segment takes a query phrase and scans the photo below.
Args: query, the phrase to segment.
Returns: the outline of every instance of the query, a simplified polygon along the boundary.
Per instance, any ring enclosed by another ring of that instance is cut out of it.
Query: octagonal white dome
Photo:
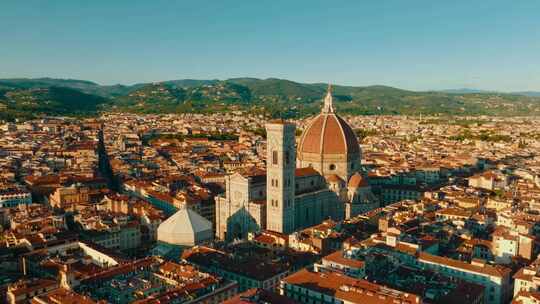
[[[193,210],[186,208],[182,208],[170,217],[159,226],[157,231],[158,237],[158,241],[164,242],[171,245],[192,246],[197,245],[203,242],[211,240],[213,237],[212,223]]]

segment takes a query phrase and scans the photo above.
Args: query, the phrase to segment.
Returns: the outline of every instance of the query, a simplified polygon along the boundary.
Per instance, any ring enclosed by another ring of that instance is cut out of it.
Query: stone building
[[[371,191],[366,178],[360,173],[361,165],[361,150],[354,132],[347,122],[335,113],[330,88],[324,100],[323,111],[310,122],[299,140],[298,148],[295,147],[295,125],[284,121],[273,121],[266,124],[267,136],[267,146],[266,171],[251,168],[225,177],[226,194],[216,198],[216,236],[227,241],[239,238],[246,238],[248,233],[265,229],[287,234],[318,224],[327,219],[339,220],[352,217],[378,207],[379,203]]]

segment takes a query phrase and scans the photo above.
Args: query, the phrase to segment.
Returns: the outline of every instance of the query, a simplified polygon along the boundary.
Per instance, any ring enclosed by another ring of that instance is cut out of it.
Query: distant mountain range
[[[41,115],[94,115],[101,111],[122,111],[144,113],[170,113],[227,111],[233,109],[242,109],[260,113],[267,113],[276,117],[285,117],[309,115],[319,111],[327,85],[322,83],[301,83],[283,79],[234,78],[225,80],[201,80],[187,79],[129,85],[100,85],[90,81],[71,79],[40,78],[32,79],[0,79],[0,119],[31,118]],[[527,92],[505,93],[467,89],[421,92],[410,91],[386,86],[349,86],[333,85],[333,93],[338,110],[343,113],[358,114],[381,114],[430,115],[434,114],[449,115],[540,115],[540,92]]]
[[[490,94],[503,94],[520,95],[532,97],[540,97],[540,90],[539,92],[533,91],[525,91],[505,92],[493,91],[468,88],[462,88],[460,89],[451,89],[441,90],[441,92],[456,94],[471,94],[478,93],[483,94],[481,93]]]

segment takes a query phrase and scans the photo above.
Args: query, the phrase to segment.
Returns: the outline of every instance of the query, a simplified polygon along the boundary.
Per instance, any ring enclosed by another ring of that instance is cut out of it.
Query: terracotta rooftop
[[[75,292],[67,290],[62,288],[59,288],[45,295],[39,296],[40,303],[52,303],[57,304],[55,303],[70,304],[93,304],[97,303],[90,298],[79,294]]]
[[[388,288],[368,281],[353,278],[333,272],[326,273],[314,272],[304,269],[284,279],[284,282],[341,299],[349,303],[378,304],[393,304],[397,301],[401,301],[401,303],[419,303],[420,299],[418,296]]]
[[[295,176],[298,177],[310,176],[319,175],[319,172],[317,171],[312,167],[307,167],[303,168],[299,168],[295,169]]]
[[[276,304],[293,304],[298,303],[290,299],[273,292],[263,289],[253,288],[241,293],[226,301],[222,304],[257,304],[261,303]]]
[[[359,260],[353,259],[348,258],[343,256],[343,251],[340,250],[333,253],[324,257],[323,260],[324,260],[351,267],[356,268],[360,268],[364,267],[364,262]]]
[[[339,176],[335,174],[331,174],[326,177],[326,180],[329,182],[336,183],[341,181],[341,182],[344,180],[339,177]]]
[[[470,264],[466,262],[455,260],[450,258],[433,255],[423,252],[419,253],[419,260],[436,264],[444,265],[446,266],[480,274],[498,277],[510,276],[511,269],[503,266],[497,265],[492,265],[486,264],[482,265]]]

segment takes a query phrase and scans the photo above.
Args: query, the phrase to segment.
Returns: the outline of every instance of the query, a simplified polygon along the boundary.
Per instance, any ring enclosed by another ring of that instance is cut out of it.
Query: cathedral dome
[[[348,187],[353,188],[359,188],[368,186],[367,180],[359,173],[358,172],[351,176],[351,177],[348,184]]]
[[[347,122],[335,113],[333,107],[330,89],[325,97],[323,111],[311,121],[303,133],[300,140],[298,150],[298,156],[301,160],[305,153],[323,155],[336,155],[359,154],[360,150],[357,138],[354,132]]]
[[[304,132],[300,140],[298,152],[300,158],[303,153],[326,154],[339,154],[360,153],[359,144],[352,128],[340,117],[333,113],[322,113],[313,119]]]

